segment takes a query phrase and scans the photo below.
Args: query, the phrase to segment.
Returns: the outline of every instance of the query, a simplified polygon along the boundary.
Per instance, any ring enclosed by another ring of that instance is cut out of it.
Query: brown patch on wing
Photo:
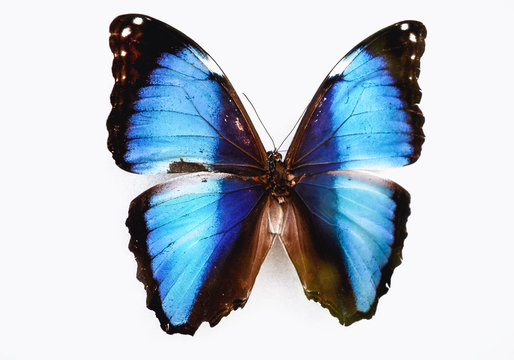
[[[170,163],[169,168],[166,173],[188,173],[197,172],[210,171],[203,165],[198,163],[188,162],[184,161],[181,157],[180,161]]]
[[[285,225],[282,237],[282,241],[287,252],[294,265],[304,289],[306,296],[310,299],[318,302],[327,309],[344,324],[346,319],[356,312],[355,302],[349,281],[340,252],[334,239],[325,236],[317,231],[313,225],[311,214],[303,202],[296,193],[292,193],[285,216]]]
[[[190,334],[194,333],[203,321],[208,321],[211,327],[216,325],[221,319],[232,311],[245,306],[252,289],[259,270],[273,243],[273,237],[270,233],[269,214],[271,197],[263,196],[259,202],[248,216],[230,252],[224,261],[213,271],[209,275],[201,289],[190,316],[188,323]],[[175,332],[171,329],[165,330],[170,333]]]

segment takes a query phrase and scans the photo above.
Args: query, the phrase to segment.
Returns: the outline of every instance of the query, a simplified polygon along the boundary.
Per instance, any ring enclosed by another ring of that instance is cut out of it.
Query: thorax
[[[268,170],[265,176],[266,188],[270,190],[272,196],[280,203],[284,202],[285,198],[289,196],[292,189],[296,184],[296,179],[294,175],[290,173],[289,169],[287,168],[282,160],[281,154],[276,151],[266,153],[268,156]]]

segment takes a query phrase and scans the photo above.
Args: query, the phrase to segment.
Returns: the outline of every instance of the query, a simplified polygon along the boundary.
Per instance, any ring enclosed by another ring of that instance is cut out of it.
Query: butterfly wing
[[[183,34],[165,23],[144,15],[130,14],[117,17],[110,26],[110,46],[114,56],[112,70],[115,81],[111,96],[112,109],[107,122],[109,133],[108,146],[117,164],[125,170],[137,173],[152,174],[172,172],[221,171],[244,174],[261,173],[267,162],[264,148],[237,95],[229,81],[214,61],[200,46]]]
[[[299,275],[308,298],[319,302],[338,318],[342,324],[348,325],[363,318],[371,318],[375,312],[379,297],[387,292],[393,270],[401,263],[401,252],[406,235],[405,226],[409,212],[409,194],[397,184],[368,174],[350,171],[333,171],[305,177],[301,182],[297,184],[288,209],[287,222],[281,237],[286,249]]]
[[[348,53],[334,68],[323,82],[308,107],[290,147],[285,162],[296,175],[311,174],[322,171],[341,169],[376,169],[401,166],[415,162],[420,154],[424,136],[422,129],[424,118],[418,106],[422,95],[417,82],[419,74],[420,58],[424,52],[426,31],[422,23],[414,21],[404,21],[388,27],[369,37]]]
[[[373,316],[380,296],[387,292],[393,270],[401,261],[401,252],[406,234],[406,223],[409,212],[409,194],[397,184],[363,173],[357,173],[354,169],[376,169],[406,165],[416,161],[420,154],[424,137],[422,129],[424,118],[418,106],[421,96],[418,84],[420,58],[423,54],[426,29],[420,22],[404,21],[381,30],[358,45],[339,62],[323,82],[306,110],[285,160],[286,165],[298,179],[288,210],[289,214],[282,238],[303,284],[307,297],[318,301],[344,324],[348,325],[358,320]]]
[[[147,291],[147,306],[155,311],[163,329],[169,333],[184,333],[192,335],[203,321],[209,321],[212,327],[232,310],[244,306],[252,288],[255,278],[272,243],[269,228],[267,212],[269,199],[263,188],[253,181],[235,175],[204,173],[196,173],[178,177],[165,184],[155,186],[132,201],[127,222],[131,237],[130,247],[138,263],[138,277],[144,284]]]

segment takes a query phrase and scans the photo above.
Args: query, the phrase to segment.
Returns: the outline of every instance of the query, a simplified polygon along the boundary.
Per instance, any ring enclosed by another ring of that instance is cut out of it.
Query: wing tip
[[[238,299],[232,303],[228,303],[210,318],[197,322],[187,323],[180,325],[173,325],[170,320],[162,313],[158,312],[160,303],[158,305],[150,304],[147,307],[155,313],[160,322],[161,329],[169,335],[180,334],[194,336],[195,334],[203,323],[208,323],[211,328],[215,327],[224,317],[228,316],[231,312],[242,308],[246,305],[247,299],[242,300]]]
[[[329,311],[330,314],[338,320],[341,325],[345,326],[349,326],[356,322],[360,320],[367,319],[371,319],[374,315],[376,311],[377,307],[377,301],[373,303],[369,311],[365,313],[359,312],[355,309],[350,310],[345,312],[345,307],[337,306],[321,296],[320,293],[316,292],[309,291],[304,289],[304,293],[308,299],[316,302]]]
[[[115,17],[112,21],[109,27],[109,32],[112,34],[121,34],[121,30],[130,24],[139,25],[146,21],[155,21],[157,20],[149,16],[143,14],[133,13],[128,13],[126,14],[122,14]]]
[[[404,27],[400,30],[411,30],[410,27],[413,26],[418,30],[419,30],[419,33],[424,35],[425,37],[426,35],[426,28],[424,24],[420,21],[418,20],[409,19],[405,20],[399,21],[389,27]],[[388,28],[387,26],[386,29]]]

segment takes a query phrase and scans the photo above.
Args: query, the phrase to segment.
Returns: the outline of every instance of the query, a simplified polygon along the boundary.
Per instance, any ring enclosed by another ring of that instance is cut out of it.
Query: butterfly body
[[[282,161],[282,155],[276,151],[271,151],[267,153],[268,157],[268,167],[265,176],[260,178],[265,188],[270,190],[271,195],[275,198],[281,201],[284,196],[289,196],[292,189],[296,183],[297,178],[293,175]]]
[[[266,152],[249,117],[232,85],[216,63],[198,44],[170,26],[145,15],[129,14],[117,17],[111,25],[110,47],[114,55],[112,67],[115,83],[111,96],[112,109],[107,122],[109,133],[108,146],[117,164],[125,170],[142,174],[187,173],[149,189],[132,201],[127,222],[131,238],[129,247],[138,262],[138,276],[147,290],[147,306],[154,310],[165,332],[193,334],[204,320],[213,326],[231,311],[245,305],[261,266],[274,241],[281,241],[297,272],[307,297],[320,303],[344,325],[374,316],[379,297],[387,292],[394,268],[401,263],[401,252],[405,238],[410,196],[401,186],[364,171],[408,165],[418,160],[424,138],[422,127],[424,118],[418,106],[421,96],[417,81],[426,32],[422,23],[406,21],[391,25],[358,44],[334,68],[322,83],[304,114],[284,160],[277,150]]]

